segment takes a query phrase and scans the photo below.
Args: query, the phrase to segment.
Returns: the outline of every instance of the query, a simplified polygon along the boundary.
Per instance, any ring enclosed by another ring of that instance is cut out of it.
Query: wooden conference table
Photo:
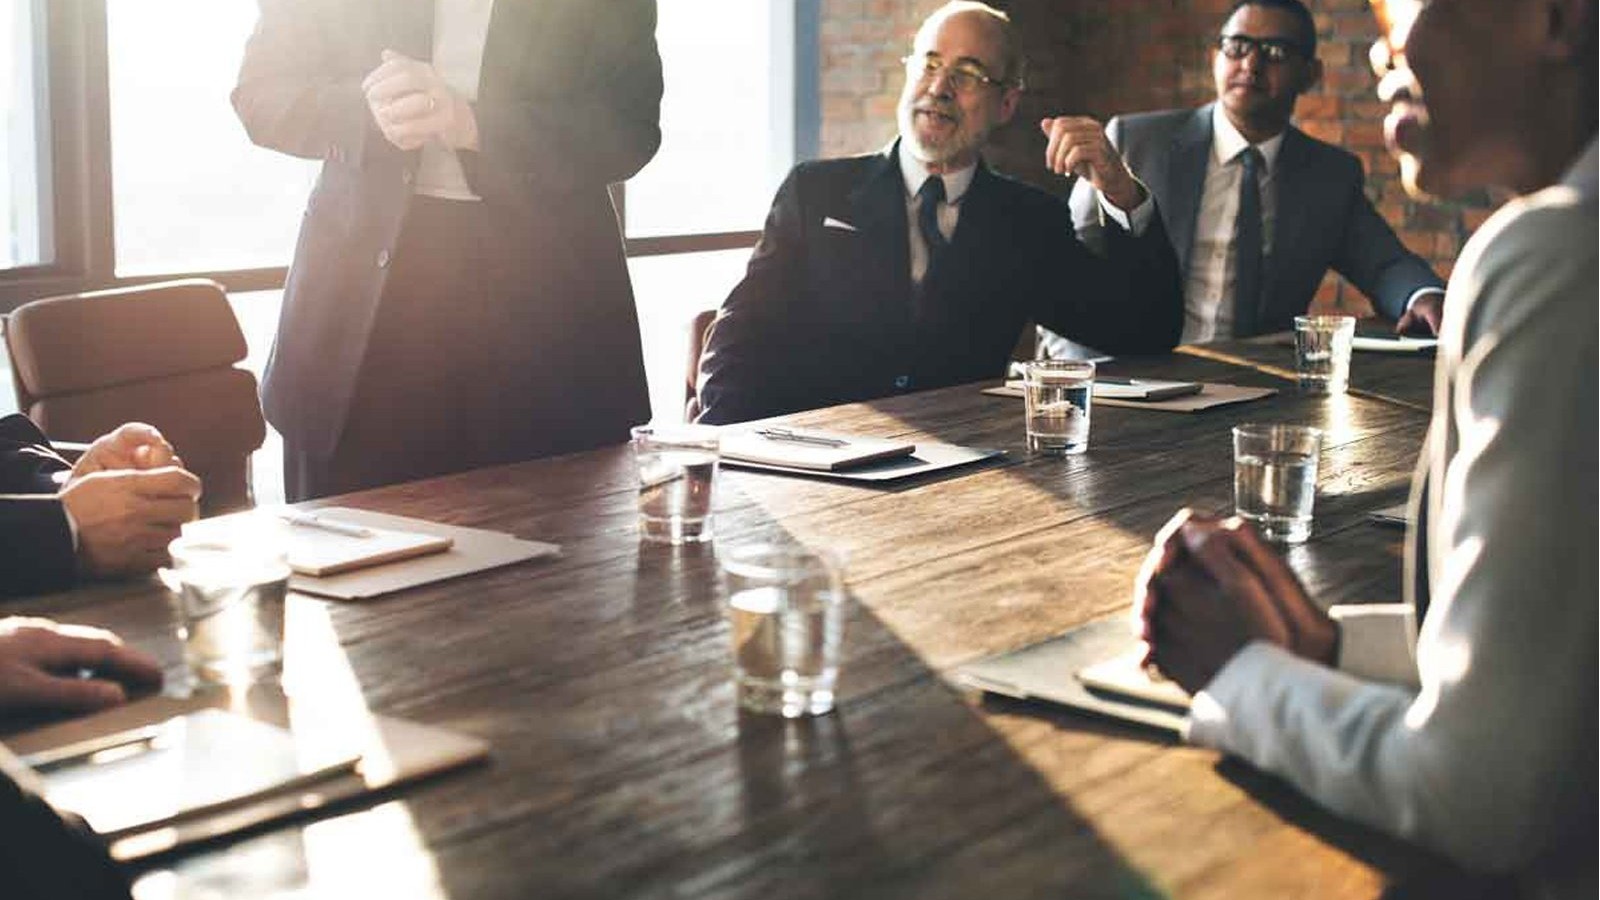
[[[1351,897],[1425,895],[1452,872],[1431,856],[1326,814],[1279,782],[1216,754],[1073,713],[978,696],[945,680],[954,666],[1126,611],[1132,579],[1155,530],[1180,504],[1218,511],[1231,507],[1231,426],[1243,420],[1318,424],[1327,429],[1313,539],[1287,556],[1322,601],[1386,601],[1400,596],[1400,533],[1367,524],[1366,512],[1403,501],[1427,419],[1419,408],[1364,396],[1301,398],[1280,378],[1212,355],[1114,362],[1108,372],[1232,381],[1286,389],[1267,400],[1190,415],[1097,406],[1089,453],[1066,460],[1027,457],[1020,403],[966,386],[798,414],[805,425],[1007,449],[1003,461],[883,489],[725,469],[716,506],[719,546],[779,536],[846,550],[856,605],[849,616],[840,704],[834,715],[797,723],[739,714],[734,706],[714,547],[673,551],[636,541],[634,470],[627,446],[409,484],[339,498],[340,504],[505,531],[563,545],[563,555],[357,604],[291,597],[291,617],[313,610],[329,628],[358,701],[372,711],[467,733],[489,741],[492,760],[343,809],[170,861],[140,876],[140,897],[515,897]],[[99,587],[8,605],[9,610],[113,627],[178,670],[181,656],[155,583]],[[1427,385],[1432,360],[1358,354],[1355,383]],[[1292,367],[1288,349],[1251,347],[1239,359]]]

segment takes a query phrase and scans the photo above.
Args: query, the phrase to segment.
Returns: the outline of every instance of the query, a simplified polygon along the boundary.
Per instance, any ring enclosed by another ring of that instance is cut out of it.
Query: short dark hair
[[[1302,0],[1235,0],[1224,19],[1224,24],[1243,7],[1254,6],[1284,11],[1293,18],[1300,33],[1296,40],[1300,44],[1308,59],[1314,59],[1316,55],[1317,33],[1315,21],[1311,12]]]

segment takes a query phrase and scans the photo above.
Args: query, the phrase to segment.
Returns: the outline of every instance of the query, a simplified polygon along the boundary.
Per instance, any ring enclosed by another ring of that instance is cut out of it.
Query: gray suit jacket
[[[1333,268],[1363,292],[1389,318],[1399,318],[1413,292],[1424,287],[1443,287],[1443,282],[1424,261],[1406,249],[1366,197],[1361,162],[1350,153],[1314,139],[1292,127],[1286,133],[1276,164],[1277,216],[1272,256],[1267,260],[1259,324],[1261,333],[1292,328],[1292,318],[1305,312],[1327,270]],[[1112,118],[1107,133],[1130,167],[1154,194],[1183,272],[1187,271],[1212,138],[1212,104],[1196,109],[1144,113]],[[1080,236],[1092,245],[1103,220],[1097,191],[1080,178],[1070,201]]]
[[[1216,675],[1195,705],[1189,730],[1191,740],[1237,755],[1281,776],[1334,811],[1440,851],[1472,869],[1526,872],[1546,890],[1528,895],[1595,897],[1597,542],[1600,538],[1597,442],[1597,273],[1596,152],[1593,143],[1564,183],[1505,205],[1466,245],[1452,277],[1438,352],[1432,420],[1415,503],[1422,511],[1408,554],[1413,600],[1433,600],[1416,638],[1411,684],[1388,684],[1331,670],[1262,643],[1248,645]],[[1342,644],[1360,638],[1342,629]]]

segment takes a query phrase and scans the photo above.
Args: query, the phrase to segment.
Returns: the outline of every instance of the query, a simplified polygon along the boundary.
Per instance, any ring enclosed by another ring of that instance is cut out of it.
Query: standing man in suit
[[[246,49],[232,103],[254,142],[323,163],[287,280],[279,330],[263,383],[264,411],[285,439],[286,492],[290,501],[624,441],[631,425],[650,417],[636,312],[608,185],[633,176],[658,149],[661,87],[654,0],[317,0],[261,0],[259,21]]]
[[[993,173],[980,154],[992,131],[1012,118],[1024,87],[1008,17],[983,3],[951,2],[923,22],[906,63],[906,83],[898,106],[899,140],[879,154],[799,165],[780,188],[746,275],[721,308],[700,365],[701,422],[724,423],[1000,376],[1024,323],[1035,319],[1088,342],[1130,353],[1167,351],[1174,345],[1182,321],[1176,261],[1153,209],[1143,230],[1106,229],[1104,259],[1077,243],[1067,206],[1046,193]],[[1111,203],[1130,209],[1154,206],[1095,123],[1075,119],[1079,127],[1062,132],[1057,149],[1083,166]]]
[[[1115,117],[1106,127],[1111,139],[1156,197],[1184,274],[1185,314],[1182,342],[1195,343],[1289,329],[1294,316],[1305,314],[1328,268],[1346,277],[1403,331],[1438,332],[1444,284],[1425,262],[1405,248],[1365,195],[1362,165],[1354,155],[1310,137],[1290,124],[1296,100],[1322,78],[1313,17],[1301,0],[1237,0],[1223,26],[1211,59],[1217,101],[1200,108]],[[1106,200],[1089,182],[1079,181],[1071,198],[1075,221],[1086,241],[1093,243],[1106,218]],[[1051,353],[1065,353],[1067,345],[1047,337]]]
[[[1320,609],[1284,562],[1245,525],[1180,513],[1161,534],[1134,593],[1154,664],[1193,694],[1187,739],[1243,757],[1344,815],[1447,854],[1467,868],[1515,873],[1525,882],[1517,896],[1596,896],[1597,542],[1599,538],[1597,387],[1598,246],[1596,0],[1387,0],[1387,39],[1372,54],[1383,73],[1379,95],[1393,105],[1385,130],[1409,190],[1449,196],[1493,185],[1517,194],[1471,237],[1452,276],[1439,347],[1432,420],[1413,493],[1407,552],[1409,604]]]
[[[0,417],[0,597],[64,589],[80,576],[109,577],[148,573],[167,560],[166,545],[178,536],[182,523],[195,518],[201,487],[199,479],[182,468],[171,447],[153,426],[129,423],[95,441],[74,466],[58,455],[35,425],[23,415]]]

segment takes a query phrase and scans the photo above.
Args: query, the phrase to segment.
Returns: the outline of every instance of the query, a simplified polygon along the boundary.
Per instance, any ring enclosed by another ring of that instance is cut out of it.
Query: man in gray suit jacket
[[[1384,72],[1379,96],[1393,106],[1385,127],[1409,190],[1444,196],[1496,185],[1518,194],[1472,235],[1454,269],[1439,346],[1431,424],[1414,488],[1407,551],[1409,605],[1365,604],[1323,612],[1286,563],[1241,522],[1181,514],[1162,533],[1136,588],[1143,632],[1157,667],[1194,694],[1186,739],[1239,756],[1281,777],[1336,812],[1444,853],[1470,869],[1516,874],[1519,897],[1596,897],[1597,681],[1597,441],[1597,221],[1596,0],[1387,0],[1391,28],[1373,60]]]
[[[1403,330],[1438,331],[1444,284],[1425,262],[1407,250],[1364,195],[1362,166],[1354,155],[1309,137],[1289,124],[1297,98],[1321,78],[1313,19],[1300,0],[1239,0],[1224,24],[1212,60],[1218,100],[1201,108],[1138,114],[1111,119],[1106,131],[1131,168],[1155,196],[1184,275],[1185,319],[1182,340],[1188,343],[1285,330],[1306,310],[1329,267],[1350,281]],[[1091,185],[1080,179],[1070,200],[1080,236],[1092,245],[1107,219],[1116,217]],[[1049,342],[1053,353],[1069,348],[1057,338]],[[1048,135],[1054,122],[1042,123]]]

